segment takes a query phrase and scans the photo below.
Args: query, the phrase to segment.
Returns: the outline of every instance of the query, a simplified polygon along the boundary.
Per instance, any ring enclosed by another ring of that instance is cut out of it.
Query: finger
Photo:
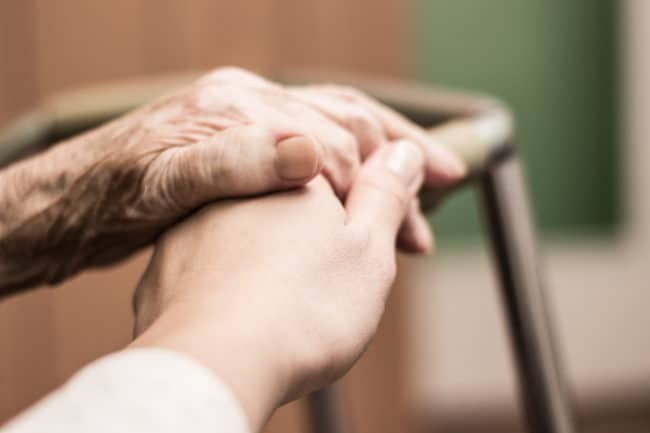
[[[387,139],[384,133],[382,126],[377,118],[364,107],[344,99],[335,97],[329,93],[308,87],[294,87],[289,89],[289,93],[298,100],[318,111],[354,135],[359,145],[360,155],[363,160],[379,147],[387,143]]]
[[[336,193],[340,198],[345,198],[360,167],[360,157],[359,144],[355,136],[319,112],[304,104],[285,100],[275,102],[275,109],[280,111],[306,131],[309,135],[319,142],[323,150],[323,168],[322,172],[330,182]]]
[[[338,125],[311,108],[286,97],[286,92],[270,92],[261,94],[253,92],[244,92],[244,97],[239,101],[246,111],[259,124],[271,129],[277,129],[297,135],[303,135],[312,139],[319,145],[321,152],[322,174],[329,180],[337,195],[341,198],[345,197],[358,170],[360,163],[358,144],[353,136]]]
[[[244,69],[237,67],[227,66],[229,67],[221,67],[214,70],[201,77],[197,81],[198,84],[203,84],[222,83],[242,85],[253,87],[277,87],[277,85],[269,81],[263,77]]]
[[[402,251],[410,253],[418,253],[431,254],[433,247],[433,237],[431,229],[426,219],[420,210],[419,201],[416,196],[411,202],[411,205],[399,231],[397,245]]]
[[[447,186],[460,180],[466,173],[467,169],[464,163],[450,151],[427,135],[425,131],[403,116],[360,92],[354,89],[334,86],[330,86],[329,91],[341,97],[355,102],[364,106],[378,118],[389,140],[406,139],[413,141],[420,146],[425,155],[425,183],[431,186]]]
[[[155,186],[151,192],[175,205],[189,209],[212,200],[231,197],[252,195],[297,187],[305,184],[320,171],[322,159],[321,151],[315,140],[299,135],[289,135],[256,125],[247,125],[226,129],[195,145],[166,149],[149,167],[147,175],[153,178],[150,184]]]
[[[346,204],[350,224],[366,227],[370,232],[370,237],[386,246],[394,247],[396,235],[402,222],[421,183],[424,160],[422,153],[417,145],[405,140],[399,140],[393,144],[383,147],[373,154],[362,167],[357,178],[354,183]]]

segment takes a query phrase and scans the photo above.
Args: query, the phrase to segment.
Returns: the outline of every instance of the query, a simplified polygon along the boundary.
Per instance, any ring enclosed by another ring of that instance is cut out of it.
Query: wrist
[[[249,317],[241,308],[228,308],[227,302],[219,302],[217,308],[208,305],[204,302],[181,301],[168,308],[144,333],[131,343],[130,347],[152,347],[170,350],[182,353],[207,367],[226,384],[237,398],[248,418],[252,431],[259,431],[275,409],[285,398],[287,386],[287,371],[278,355],[282,355],[271,342],[275,341],[262,333],[268,328],[260,324],[255,317]]]
[[[49,211],[55,204],[65,202],[65,191],[79,175],[80,167],[76,165],[82,145],[77,145],[69,141],[44,152],[13,164],[0,171],[0,236],[0,295],[4,295],[44,283],[56,283],[61,273],[61,264],[58,259],[64,256],[60,252],[52,253],[48,248],[53,239],[64,238],[54,229],[61,226],[62,216]],[[80,147],[76,151],[70,150],[71,146]],[[80,203],[74,202],[75,207]]]

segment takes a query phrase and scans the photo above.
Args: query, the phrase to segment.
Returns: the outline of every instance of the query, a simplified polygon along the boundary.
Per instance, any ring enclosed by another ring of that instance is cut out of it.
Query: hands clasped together
[[[408,251],[425,252],[432,248],[431,232],[419,210],[416,194],[423,182],[432,187],[443,187],[463,177],[464,167],[454,156],[428,139],[423,131],[393,111],[355,90],[334,86],[282,87],[240,69],[218,69],[188,87],[104,126],[0,172],[9,187],[0,192],[0,204],[9,210],[0,217],[0,282],[6,291],[44,282],[57,282],[84,268],[112,263],[158,238],[154,256],[135,294],[136,337],[133,347],[161,347],[186,353],[215,371],[235,392],[256,430],[278,405],[333,381],[350,368],[373,336],[395,273],[395,244]]]

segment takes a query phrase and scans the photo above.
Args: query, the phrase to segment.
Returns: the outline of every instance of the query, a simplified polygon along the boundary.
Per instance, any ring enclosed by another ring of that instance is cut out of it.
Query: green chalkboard
[[[417,59],[420,78],[439,84],[488,92],[498,96],[511,106],[516,116],[519,143],[527,168],[537,221],[546,233],[589,232],[606,233],[617,227],[620,218],[619,203],[618,163],[619,145],[616,140],[616,9],[614,0],[417,0]],[[463,236],[476,232],[477,218],[473,195],[468,192],[450,200],[434,218],[434,225],[443,238]]]

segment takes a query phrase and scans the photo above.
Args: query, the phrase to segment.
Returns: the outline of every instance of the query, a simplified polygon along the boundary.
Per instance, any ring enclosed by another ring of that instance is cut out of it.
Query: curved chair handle
[[[444,145],[449,147],[467,163],[471,172],[481,172],[491,160],[509,151],[504,144],[511,142],[512,128],[511,115],[502,103],[487,96],[443,89],[415,83],[342,74],[306,72],[283,73],[284,82],[301,83],[319,81],[339,82],[357,87],[429,128],[430,133]],[[108,121],[198,77],[199,73],[187,72],[178,74],[127,80],[78,88],[55,94],[47,98],[32,111],[20,117],[6,128],[0,130],[0,168],[15,160]]]

